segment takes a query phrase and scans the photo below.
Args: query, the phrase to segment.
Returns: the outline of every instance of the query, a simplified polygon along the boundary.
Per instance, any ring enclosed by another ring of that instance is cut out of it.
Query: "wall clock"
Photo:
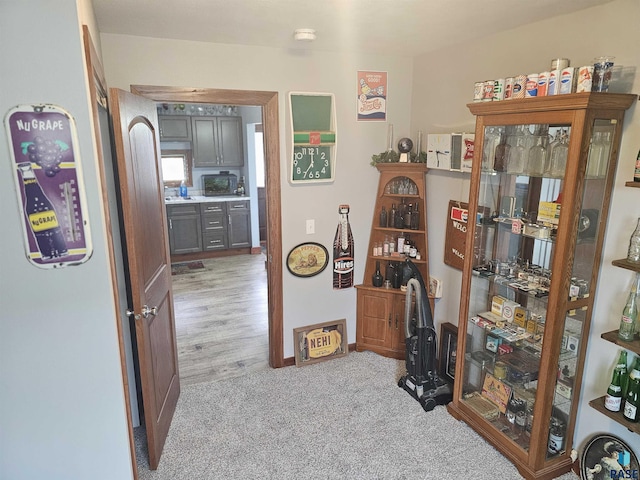
[[[333,94],[321,93],[290,92],[289,97],[292,142],[289,179],[292,184],[317,183],[331,182],[335,179],[336,163],[336,127],[335,102]]]
[[[428,134],[427,139],[427,167],[429,168],[450,170],[451,166],[451,134]]]

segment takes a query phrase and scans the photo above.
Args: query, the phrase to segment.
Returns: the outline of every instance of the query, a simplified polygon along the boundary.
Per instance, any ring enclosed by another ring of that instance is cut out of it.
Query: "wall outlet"
[[[315,220],[311,219],[307,219],[309,220],[306,220],[306,234],[314,234],[315,232]]]

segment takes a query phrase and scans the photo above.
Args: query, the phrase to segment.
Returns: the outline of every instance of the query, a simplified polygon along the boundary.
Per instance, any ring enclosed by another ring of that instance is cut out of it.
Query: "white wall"
[[[547,70],[552,58],[568,57],[574,67],[589,64],[596,55],[615,55],[617,65],[640,67],[640,51],[638,47],[637,28],[640,17],[640,3],[635,0],[618,0],[602,6],[526,26],[477,41],[463,44],[416,58],[414,68],[411,128],[435,133],[473,130],[474,119],[465,105],[473,100],[473,82]],[[588,401],[604,394],[610,381],[613,365],[620,349],[600,338],[600,333],[618,328],[619,319],[632,278],[632,273],[612,266],[611,260],[625,257],[629,237],[640,214],[640,191],[623,185],[632,178],[634,162],[640,148],[640,114],[636,103],[627,111],[607,233],[587,355],[575,442],[576,447],[594,432],[610,432],[637,446],[639,437],[588,406]],[[435,317],[438,322],[449,321],[457,324],[460,296],[461,272],[443,264],[444,244],[444,229],[448,200],[468,200],[469,177],[462,174],[429,171],[428,178],[430,265],[431,273],[444,280],[444,296],[436,304]],[[640,93],[640,80],[637,75],[629,92]],[[612,85],[612,92],[622,87]]]
[[[75,0],[17,2],[2,0],[0,6],[0,53],[0,116],[17,104],[51,103],[65,108],[75,119],[79,141],[77,154],[83,166],[88,218],[91,225],[94,250],[93,256],[83,265],[44,271],[26,261],[22,235],[25,217],[18,204],[14,183],[15,170],[6,135],[0,135],[0,204],[2,208],[2,228],[0,258],[0,478],[15,480],[47,479],[82,480],[88,477],[107,480],[132,478],[123,387],[105,228],[82,49],[81,25]],[[92,15],[90,4],[81,10],[83,15]]]
[[[102,34],[103,61],[108,85],[128,90],[131,84],[146,84],[249,90],[278,91],[279,97],[281,164],[283,259],[296,244],[308,241],[320,242],[330,251],[339,218],[338,205],[344,203],[351,205],[350,220],[355,241],[356,259],[356,283],[361,283],[378,180],[378,171],[370,165],[371,155],[384,151],[387,127],[386,122],[356,122],[356,74],[358,70],[389,71],[389,121],[393,123],[397,138],[408,136],[411,101],[412,62],[410,58],[323,53],[169,40],[107,34]],[[286,142],[289,133],[287,95],[289,91],[329,92],[335,94],[338,135],[336,181],[331,184],[292,186],[288,183],[288,160],[291,149]],[[305,279],[291,276],[283,264],[284,320],[284,357],[294,356],[292,328],[346,317],[349,342],[355,342],[356,289],[332,290],[332,270],[328,268],[316,277]],[[310,236],[305,233],[305,219],[315,219],[316,233]]]

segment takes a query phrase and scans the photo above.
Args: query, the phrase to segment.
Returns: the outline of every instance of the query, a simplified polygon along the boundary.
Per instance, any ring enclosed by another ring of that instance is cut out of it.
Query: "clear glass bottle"
[[[564,176],[565,174],[568,155],[568,145],[569,137],[563,130],[560,134],[559,142],[552,147],[550,155],[550,176],[559,178]]]
[[[630,238],[627,256],[627,261],[634,263],[640,263],[640,218],[638,218],[636,227]]]
[[[640,274],[636,272],[636,276],[623,311],[618,335],[621,340],[628,341],[633,341],[635,337],[636,324],[637,320],[638,312],[637,302],[636,298],[639,286],[640,278]]]
[[[500,138],[500,132],[499,127],[487,127],[485,131],[484,145],[483,149],[482,166],[482,171],[492,171],[494,162],[496,145],[498,145]]]
[[[506,132],[502,131],[499,137],[499,142],[495,149],[495,152],[493,170],[501,172],[506,170],[506,164],[509,153],[511,147],[507,142],[507,137]]]
[[[605,146],[602,139],[602,132],[595,132],[589,150],[586,172],[587,178],[595,178],[599,176],[601,171],[603,170],[602,165],[604,162],[604,152]]]
[[[528,153],[528,160],[527,162],[528,174],[534,176],[542,176],[546,170],[547,158],[547,150],[545,146],[545,137],[541,135],[536,137],[534,145],[531,148]]]
[[[511,174],[519,174],[524,173],[526,148],[525,145],[525,136],[521,134],[517,134],[515,137],[515,144],[510,148],[507,163],[507,172]]]

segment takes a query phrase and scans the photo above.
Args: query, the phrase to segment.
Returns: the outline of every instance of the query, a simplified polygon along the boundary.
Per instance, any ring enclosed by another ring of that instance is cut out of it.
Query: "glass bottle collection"
[[[570,128],[555,128],[555,135],[551,134],[549,125],[536,124],[534,125],[497,126],[486,127],[482,159],[482,170],[486,172],[506,172],[512,174],[521,174],[535,176],[545,176],[557,178],[564,176],[568,154],[568,150],[570,135]],[[606,175],[611,144],[611,131],[594,131],[587,163],[587,178],[601,178]]]

